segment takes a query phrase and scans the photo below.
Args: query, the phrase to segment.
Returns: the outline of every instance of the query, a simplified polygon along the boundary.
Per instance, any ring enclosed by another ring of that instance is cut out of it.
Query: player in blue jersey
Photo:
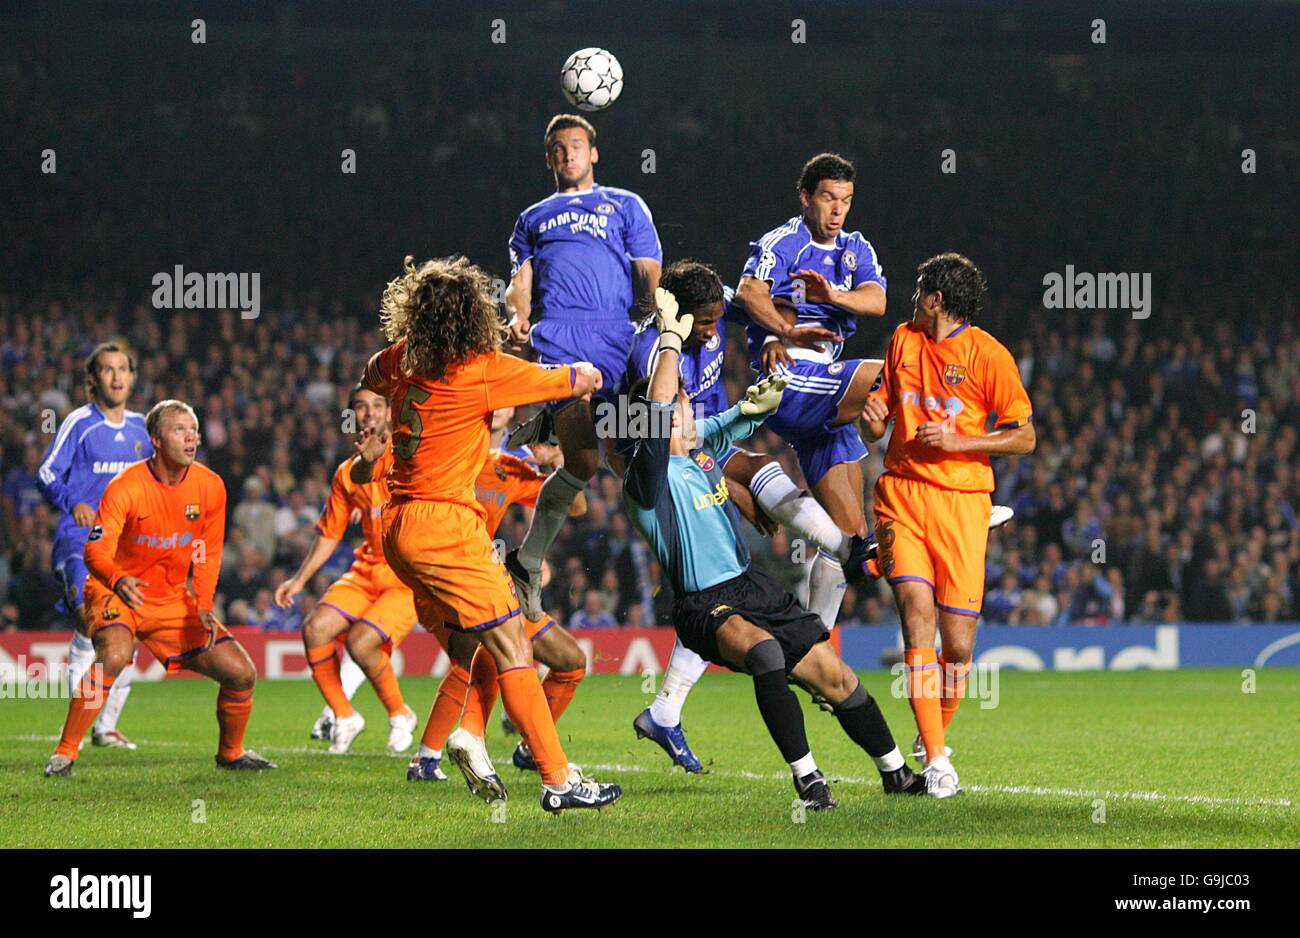
[[[867,539],[844,534],[816,500],[797,488],[773,456],[745,451],[732,444],[717,460],[728,483],[729,496],[746,519],[766,533],[772,521],[787,526],[792,533],[847,565],[860,565],[871,549]],[[723,381],[725,335],[718,331],[719,322],[749,322],[733,310],[732,291],[724,286],[714,268],[694,260],[672,262],[663,272],[660,285],[675,296],[683,312],[693,318],[693,327],[678,358],[682,389],[697,421],[720,414],[730,406]],[[707,668],[707,661],[678,642],[673,650],[661,689],[650,707],[638,715],[633,724],[638,737],[653,739],[676,763],[690,772],[700,772],[700,762],[690,749],[681,726],[681,713],[686,697]],[[659,333],[654,312],[649,312],[639,325],[633,340],[632,352],[619,389],[620,400],[629,400],[631,387],[650,374],[657,356]],[[631,453],[631,441],[621,441],[609,463],[622,476],[622,459]],[[647,299],[643,306],[653,309]]]
[[[701,657],[752,677],[758,708],[773,739],[790,769],[802,805],[814,811],[836,806],[829,788],[810,751],[801,708],[787,682],[796,681],[825,698],[848,736],[872,757],[887,793],[924,794],[925,784],[908,769],[876,703],[835,651],[819,618],[752,565],[719,459],[737,440],[746,439],[781,402],[785,376],[777,374],[760,380],[737,405],[697,423],[688,399],[683,394],[678,362],[694,325],[691,315],[680,311],[673,295],[662,288],[655,293],[660,334],[651,375],[631,388],[641,406],[672,417],[646,421],[650,429],[637,439],[624,477],[624,501],[635,526],[646,536],[675,591],[673,624],[682,643]]]
[[[841,359],[842,341],[855,333],[859,316],[882,317],[886,306],[886,280],[872,245],[858,232],[842,230],[854,196],[854,165],[835,154],[822,153],[805,163],[797,186],[802,212],[753,242],[737,292],[737,301],[751,320],[748,329],[752,365],[763,374],[780,365],[789,373],[790,385],[780,408],[766,423],[795,449],[808,486],[843,532],[853,535],[866,536],[862,472],[858,462],[867,454],[856,425],[882,364],[880,360]],[[837,558],[820,552],[812,564],[809,582],[809,605],[829,628],[833,627],[846,585],[845,569]],[[812,348],[789,348],[769,327],[784,318],[773,303],[779,299],[793,304],[797,324],[816,324],[835,332],[837,339]]]
[[[97,345],[85,362],[85,380],[90,402],[70,412],[59,428],[38,470],[38,488],[61,516],[55,532],[52,554],[53,569],[63,588],[63,601],[76,626],[67,659],[70,687],[75,688],[95,659],[95,651],[82,620],[83,589],[88,573],[83,553],[102,495],[109,482],[126,466],[154,455],[143,414],[125,409],[136,380],[135,359],[121,346],[108,342]],[[137,748],[117,727],[136,670],[129,664],[119,675],[91,732],[94,745],[132,749]]]
[[[562,114],[551,119],[545,134],[546,161],[555,179],[556,192],[521,212],[510,240],[511,280],[506,302],[512,313],[510,332],[515,342],[529,341],[543,364],[593,363],[601,372],[606,393],[593,401],[571,400],[548,406],[565,464],[548,477],[539,494],[533,518],[522,544],[505,558],[527,617],[541,618],[541,563],[567,516],[571,504],[597,470],[601,458],[593,411],[617,387],[628,358],[633,332],[630,314],[636,295],[651,295],[659,280],[662,251],[650,212],[643,200],[631,191],[595,184],[594,168],[599,158],[594,127],[581,116]]]

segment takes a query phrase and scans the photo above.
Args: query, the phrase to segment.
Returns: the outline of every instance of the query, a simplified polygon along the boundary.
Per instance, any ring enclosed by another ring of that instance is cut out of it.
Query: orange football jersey
[[[382,509],[389,497],[385,475],[392,465],[391,442],[373,466],[371,482],[359,485],[351,480],[350,472],[356,457],[344,460],[335,470],[328,499],[315,528],[325,538],[342,540],[346,534],[352,509],[360,509],[364,541],[355,551],[355,559],[369,563],[385,563],[382,542]]]
[[[475,482],[475,497],[487,512],[486,527],[490,535],[494,534],[510,505],[515,504],[534,506],[545,477],[526,461],[497,450],[492,450]]]
[[[177,486],[164,485],[154,474],[148,459],[126,467],[106,487],[84,554],[90,573],[110,589],[126,574],[147,582],[141,591],[150,605],[164,605],[182,600],[193,561],[193,589],[200,613],[212,610],[222,557],[227,498],[224,483],[215,472],[195,461]]]
[[[388,399],[393,420],[393,465],[386,478],[392,500],[449,501],[475,507],[474,482],[486,461],[490,443],[490,419],[495,409],[569,398],[577,376],[571,367],[548,368],[496,351],[477,356],[437,381],[403,373],[404,342],[398,342],[373,355],[364,371],[363,386]]]
[[[888,472],[959,491],[993,492],[994,480],[989,454],[977,452],[949,452],[926,446],[915,439],[919,425],[929,422],[944,422],[950,431],[967,436],[984,436],[989,415],[997,414],[997,428],[1017,427],[1032,421],[1032,408],[1012,354],[990,334],[973,325],[962,326],[938,343],[921,327],[910,321],[895,329],[886,354],[880,386],[870,396],[886,403],[896,420],[884,462]]]

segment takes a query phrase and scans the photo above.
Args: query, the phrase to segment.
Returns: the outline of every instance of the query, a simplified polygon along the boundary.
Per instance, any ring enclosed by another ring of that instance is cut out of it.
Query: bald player
[[[132,655],[135,640],[139,639],[171,673],[184,667],[217,681],[218,768],[266,770],[277,766],[242,744],[251,711],[256,670],[246,651],[215,617],[213,609],[224,537],[227,492],[219,476],[195,460],[200,437],[197,417],[188,403],[165,399],[150,410],[144,420],[155,454],[122,470],[105,488],[84,555],[90,575],[85,586],[84,620],[97,657],[71,699],[61,738],[46,767],[45,776],[70,776],[80,741],[102,707],[107,694]]]

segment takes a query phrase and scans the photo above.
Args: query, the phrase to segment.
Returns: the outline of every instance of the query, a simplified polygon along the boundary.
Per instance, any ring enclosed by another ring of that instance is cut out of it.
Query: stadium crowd
[[[1241,147],[1295,125],[1294,88],[1283,78],[1221,61],[1197,62],[1174,103],[1146,88],[1133,60],[1113,59],[1105,69],[1050,55],[998,61],[955,84],[934,67],[906,61],[914,88],[901,92],[882,44],[877,93],[845,119],[843,97],[790,97],[786,113],[758,113],[739,82],[709,95],[627,95],[600,123],[610,138],[598,180],[637,188],[655,211],[668,260],[697,255],[734,283],[750,240],[796,211],[788,179],[812,149],[835,149],[860,162],[862,198],[849,221],[875,243],[892,283],[886,323],[865,323],[848,351],[875,357],[910,308],[911,265],[940,248],[965,250],[989,273],[993,291],[983,324],[1014,351],[1034,405],[1039,447],[1030,459],[996,461],[999,502],[1015,507],[1017,520],[990,536],[984,620],[1017,624],[1288,620],[1300,616],[1300,452],[1300,311],[1290,226],[1295,199],[1257,197],[1247,188],[1289,178],[1285,153],[1262,159],[1259,181],[1240,172]],[[49,562],[54,516],[35,488],[35,471],[61,417],[82,401],[81,360],[97,340],[122,336],[138,358],[134,410],[168,396],[193,402],[202,420],[202,459],[225,478],[231,505],[219,598],[225,621],[293,630],[351,556],[345,543],[289,613],[275,608],[271,594],[305,554],[333,467],[351,451],[342,425],[348,390],[382,340],[373,311],[379,290],[404,253],[463,252],[504,278],[506,239],[517,212],[548,191],[539,156],[541,129],[550,114],[526,84],[529,50],[507,61],[425,61],[418,43],[393,43],[384,68],[360,74],[346,56],[320,70],[304,52],[219,63],[162,55],[79,63],[70,75],[50,71],[21,49],[0,68],[0,107],[13,131],[0,150],[17,165],[16,140],[61,140],[59,173],[39,180],[42,200],[6,191],[16,231],[0,261],[7,287],[0,301],[0,627],[42,628],[67,624]],[[545,603],[559,621],[589,628],[665,624],[671,602],[651,553],[629,527],[615,478],[604,472],[589,487],[587,516],[570,521],[555,545]],[[243,321],[234,312],[154,310],[148,303],[148,277],[183,259],[188,269],[267,271],[260,319]],[[1159,290],[1150,320],[1118,312],[1044,310],[1040,280],[1070,260],[1085,269],[1149,269]],[[841,621],[869,626],[897,623],[888,588],[849,591]],[[801,549],[784,534],[750,538],[757,561],[796,587]],[[745,350],[732,332],[726,378],[733,399],[749,381]],[[696,157],[724,140],[746,140],[745,160]],[[959,173],[935,183],[935,153],[956,144]],[[794,479],[799,466],[773,435],[761,433],[751,448],[777,453]],[[797,153],[786,135],[749,133],[761,123],[802,128]],[[514,508],[498,536],[517,545],[527,520]],[[352,144],[363,172],[341,176],[336,153]],[[661,170],[639,173],[636,155],[653,143]],[[667,51],[657,82],[683,81]],[[882,448],[871,447],[868,482],[880,472]],[[434,223],[448,205],[458,206],[454,226]],[[94,159],[96,174],[77,172],[76,161]],[[1195,253],[1175,238],[1195,229]],[[692,161],[688,180],[672,162]]]
[[[1035,406],[1040,445],[1033,458],[999,462],[996,500],[1016,508],[1016,522],[991,536],[984,618],[1024,625],[1192,620],[1273,621],[1295,617],[1300,576],[1297,434],[1300,418],[1300,335],[1292,318],[1267,338],[1248,343],[1233,322],[1221,320],[1210,335],[1143,341],[1139,322],[1066,331],[1037,318],[1014,349]],[[275,586],[295,569],[308,547],[333,467],[351,451],[343,427],[347,390],[381,339],[375,326],[337,308],[270,312],[253,324],[232,313],[159,312],[140,304],[120,316],[96,303],[55,303],[35,317],[6,302],[0,308],[0,395],[4,521],[0,528],[0,587],[6,623],[35,628],[56,624],[59,591],[48,569],[54,516],[36,488],[36,470],[58,419],[82,401],[80,360],[94,340],[120,335],[138,352],[139,377],[133,406],[174,396],[199,406],[204,440],[200,458],[227,480],[230,524],[219,597],[227,620],[289,630],[351,558],[346,542],[319,574],[297,610],[286,614],[270,601]],[[587,515],[569,522],[556,546],[546,603],[558,620],[586,627],[665,623],[671,597],[661,588],[657,563],[627,523],[615,477],[604,471],[589,489]],[[769,540],[753,532],[750,543],[759,562],[794,587],[803,571],[800,548],[782,532]],[[851,593],[844,606],[844,622],[886,624],[896,621],[887,588]],[[727,382],[733,398],[749,378],[739,334],[731,334]],[[523,508],[514,508],[498,533],[507,543],[518,543],[527,527]],[[761,433],[750,446],[777,453],[794,478],[798,464],[772,434]],[[879,447],[867,462],[869,480],[881,471]]]

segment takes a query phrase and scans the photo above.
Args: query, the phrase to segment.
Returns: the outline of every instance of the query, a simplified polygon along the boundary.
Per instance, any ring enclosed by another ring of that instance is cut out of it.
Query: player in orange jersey
[[[200,437],[195,412],[182,401],[164,400],[150,409],[145,422],[155,455],[125,468],[105,488],[84,555],[90,575],[86,583],[83,617],[96,651],[96,661],[74,692],[58,746],[45,769],[45,775],[70,776],[82,737],[102,707],[108,690],[132,656],[137,638],[172,672],[184,667],[218,681],[217,713],[220,735],[215,764],[226,769],[275,769],[275,764],[242,745],[251,709],[256,670],[246,651],[216,618],[213,608],[224,540],[226,491],[219,476],[195,460]]]
[[[416,623],[413,593],[391,570],[383,556],[381,510],[389,495],[381,475],[363,485],[353,482],[350,471],[356,457],[351,457],[336,467],[328,500],[317,524],[317,537],[297,573],[276,588],[275,601],[284,609],[332,554],[345,535],[352,514],[359,511],[364,539],[349,570],[329,587],[301,629],[310,671],[330,711],[330,753],[346,753],[365,726],[364,716],[354,709],[340,676],[341,663],[334,641],[344,635],[347,652],[369,679],[389,716],[388,750],[395,753],[409,750],[419,718],[405,703],[391,663],[391,651],[401,644]],[[349,403],[360,429],[387,426],[387,404],[382,397],[359,386],[353,390]]]
[[[945,750],[944,733],[963,697],[983,595],[987,536],[994,479],[989,455],[1026,455],[1036,448],[1032,409],[1013,357],[995,338],[972,323],[982,307],[987,284],[977,266],[959,254],[945,252],[919,265],[912,320],[897,327],[888,346],[880,387],[871,394],[862,414],[871,439],[880,439],[891,416],[895,424],[874,494],[880,573],[891,583],[901,617],[910,701],[924,748],[927,791],[937,798],[960,792],[957,774]],[[943,650],[942,659],[935,654],[936,611]],[[989,415],[996,415],[995,430],[984,432]]]
[[[443,780],[439,765],[445,745],[458,765],[476,761],[472,774],[504,788],[487,753],[484,738],[485,726],[496,700],[496,676],[491,657],[481,652],[474,663],[475,677],[453,659],[450,670],[441,683],[422,736],[420,748],[407,770],[408,781]],[[489,457],[475,482],[475,496],[488,513],[487,530],[494,535],[511,504],[534,507],[545,476],[524,459],[499,450],[515,408],[499,408],[492,417]],[[558,723],[586,672],[586,655],[571,635],[547,615],[538,621],[525,619],[526,632],[533,643],[533,656],[550,669],[542,685],[552,716]],[[537,445],[532,453],[541,465],[560,466],[563,457],[559,447]],[[519,742],[511,760],[520,769],[536,771],[537,765],[525,743]],[[569,518],[586,513],[585,495],[581,492],[569,508]],[[472,640],[452,635],[452,642]],[[452,732],[458,721],[461,727]]]
[[[622,795],[620,787],[587,779],[567,760],[542,689],[512,582],[495,553],[485,525],[487,511],[475,498],[474,483],[488,456],[491,414],[499,408],[589,395],[601,387],[599,371],[588,362],[548,369],[502,353],[503,332],[487,275],[462,257],[426,261],[417,268],[408,256],[403,274],[388,284],[382,300],[381,322],[392,344],[370,358],[361,384],[388,399],[393,415],[392,466],[387,475],[390,499],[383,512],[383,548],[390,565],[415,593],[418,620],[437,633],[451,655],[447,637],[452,631],[473,635],[494,660],[504,707],[537,761],[543,784],[542,807],[549,812],[607,805]]]

